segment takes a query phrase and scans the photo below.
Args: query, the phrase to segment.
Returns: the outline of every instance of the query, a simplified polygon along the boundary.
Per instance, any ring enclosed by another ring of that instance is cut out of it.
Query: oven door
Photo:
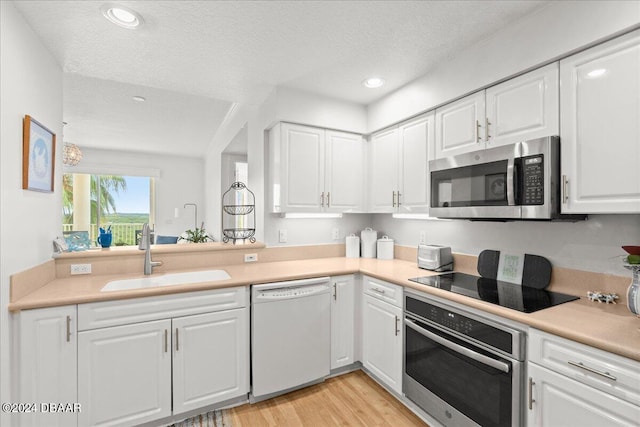
[[[521,209],[517,202],[516,192],[518,187],[516,163],[519,153],[519,145],[515,144],[476,152],[468,153],[453,157],[429,161],[431,193],[430,215],[438,217],[453,218],[514,218],[520,218],[522,214]]]
[[[522,417],[521,402],[522,362],[506,359],[453,336],[408,314],[405,318],[405,350],[403,388],[405,395],[432,416],[447,426],[474,426],[495,427],[520,426]]]

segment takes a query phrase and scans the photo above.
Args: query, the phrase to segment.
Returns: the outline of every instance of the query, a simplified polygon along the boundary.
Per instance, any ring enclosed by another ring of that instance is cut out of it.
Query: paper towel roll
[[[360,258],[360,238],[353,233],[348,236],[347,235],[345,239],[346,247],[346,258]]]
[[[361,256],[364,258],[376,258],[376,251],[377,231],[376,231],[368,227],[361,231]]]

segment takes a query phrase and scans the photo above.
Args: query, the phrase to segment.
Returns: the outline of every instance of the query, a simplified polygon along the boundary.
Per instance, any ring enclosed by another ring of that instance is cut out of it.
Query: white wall
[[[283,218],[278,214],[267,214],[267,226],[265,230],[265,241],[270,246],[289,246],[319,244],[333,244],[338,243],[343,244],[346,236],[352,233],[358,235],[365,227],[372,226],[374,215],[366,214],[346,214],[341,218],[325,218],[319,219],[301,218]],[[279,230],[285,230],[287,234],[287,243],[279,243]],[[334,229],[339,229],[339,239],[335,240],[331,237]]]
[[[0,5],[0,90],[2,94],[0,104],[0,213],[0,402],[16,401],[10,395],[10,318],[7,308],[9,300],[9,276],[50,259],[52,252],[52,241],[60,228],[62,216],[61,180],[62,124],[62,69],[10,2],[2,1]],[[22,121],[27,113],[57,134],[54,194],[22,190]],[[0,425],[10,425],[8,415],[2,411],[0,415]]]
[[[443,104],[449,101],[541,64],[563,56],[570,52],[640,24],[640,1],[558,1],[550,4],[461,52],[455,57],[432,70],[423,76],[391,94],[368,106],[368,132],[372,132]]]
[[[186,230],[194,228],[194,208],[190,206],[184,208],[184,203],[196,203],[198,207],[198,228],[205,219],[206,213],[203,178],[204,174],[204,160],[199,158],[185,157],[179,156],[97,149],[93,148],[83,148],[83,160],[76,168],[65,168],[66,172],[117,174],[137,176],[149,176],[158,175],[155,179],[156,197],[155,235],[163,235],[178,236]],[[178,208],[179,218],[174,218],[175,208]]]
[[[425,231],[427,243],[451,246],[454,252],[477,255],[484,249],[489,249],[528,253],[544,256],[555,266],[611,274],[629,276],[629,272],[622,267],[621,256],[626,255],[620,246],[637,244],[640,240],[640,215],[591,215],[588,220],[573,223],[561,222],[534,222],[530,221],[504,222],[475,222],[464,220],[417,220],[395,219],[390,215],[375,215],[373,220],[374,228],[394,238],[396,244],[415,247],[419,242],[420,231]]]

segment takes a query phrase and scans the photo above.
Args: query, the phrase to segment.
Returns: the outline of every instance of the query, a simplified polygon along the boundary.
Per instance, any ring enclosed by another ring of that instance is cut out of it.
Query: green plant
[[[194,243],[202,243],[213,240],[207,233],[204,227],[204,223],[202,223],[200,228],[196,228],[193,230],[190,229],[185,231],[182,236],[180,236],[178,240],[185,240]],[[185,233],[187,237],[183,237]]]

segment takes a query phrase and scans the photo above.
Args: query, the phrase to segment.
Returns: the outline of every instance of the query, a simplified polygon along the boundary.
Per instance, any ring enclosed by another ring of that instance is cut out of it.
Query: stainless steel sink
[[[230,279],[229,274],[223,270],[207,270],[203,271],[199,271],[176,273],[172,273],[154,276],[150,276],[139,278],[117,280],[108,282],[101,290],[103,292],[127,290],[139,289],[186,284],[217,281]]]

